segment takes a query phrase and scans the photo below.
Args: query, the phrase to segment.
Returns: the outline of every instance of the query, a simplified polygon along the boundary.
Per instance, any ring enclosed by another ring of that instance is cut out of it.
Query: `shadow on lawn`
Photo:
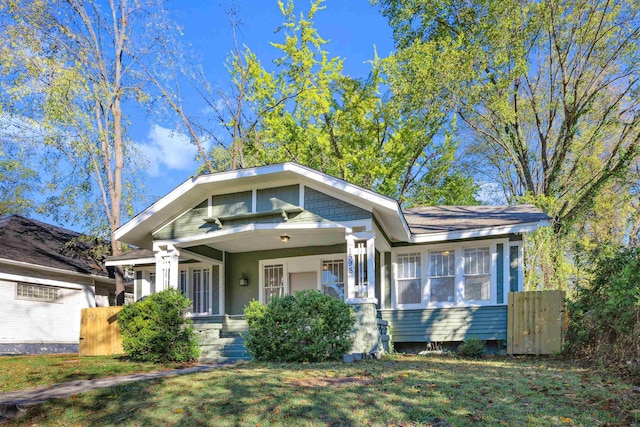
[[[563,425],[579,425],[591,420],[581,413],[593,407],[603,421],[629,422],[629,411],[639,403],[615,392],[615,386],[602,377],[593,377],[593,372],[574,370],[568,365],[553,361],[503,358],[503,364],[445,358],[416,357],[393,361],[370,361],[348,365],[341,364],[271,365],[255,363],[226,367],[204,373],[133,383],[51,402],[30,409],[15,425],[48,424],[58,423],[85,426],[132,425],[230,426],[235,425],[321,425],[334,426],[372,424],[412,425],[417,424],[446,426],[453,425],[494,424],[502,421],[514,426],[518,421],[537,420],[533,425],[562,425],[559,420],[565,419],[573,421]],[[302,386],[304,378],[324,377],[361,377],[363,381],[343,386]]]

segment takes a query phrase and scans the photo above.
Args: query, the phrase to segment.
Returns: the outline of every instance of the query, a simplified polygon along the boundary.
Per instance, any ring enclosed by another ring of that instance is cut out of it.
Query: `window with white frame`
[[[279,297],[284,295],[284,266],[281,264],[275,264],[271,265],[264,265],[263,270],[264,292],[264,303],[269,304],[272,298],[277,296]]]
[[[322,260],[322,289],[324,293],[340,300],[344,300],[344,260],[341,259],[337,260]]]
[[[397,254],[396,287],[397,285],[397,302],[399,305],[418,304],[422,303],[422,290],[421,253]]]
[[[468,248],[464,249],[464,275],[463,294],[465,300],[489,300],[491,287],[490,285],[491,265],[491,251],[489,247],[482,247],[478,248]]]
[[[450,302],[455,302],[455,250],[442,250],[440,251],[431,251],[429,260],[430,282],[430,301],[433,303]]]

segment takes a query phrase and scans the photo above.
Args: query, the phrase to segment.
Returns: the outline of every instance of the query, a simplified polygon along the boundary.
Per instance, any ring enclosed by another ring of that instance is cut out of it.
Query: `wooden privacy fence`
[[[513,292],[508,294],[507,354],[552,354],[560,351],[564,340],[565,324],[565,291],[551,291]]]
[[[117,313],[123,308],[119,306],[117,307],[107,307],[87,308],[82,310],[81,315],[81,320],[79,350],[80,356],[91,356],[121,354],[123,353],[120,328],[117,322]]]

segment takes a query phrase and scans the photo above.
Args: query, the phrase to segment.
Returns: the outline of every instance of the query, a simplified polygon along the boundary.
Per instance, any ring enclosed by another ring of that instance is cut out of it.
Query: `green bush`
[[[126,354],[134,360],[139,361],[159,363],[174,362],[186,362],[196,360],[199,355],[199,345],[191,324],[191,320],[185,317],[186,312],[191,302],[177,290],[170,289],[152,295],[141,301],[124,306],[118,314],[118,321],[122,334],[123,348]]]
[[[485,342],[477,338],[469,338],[459,345],[458,350],[458,354],[464,357],[475,358],[480,358],[484,355],[485,351]]]
[[[589,267],[589,279],[578,283],[573,298],[568,302],[569,323],[564,350],[565,355],[591,362],[622,366],[634,374],[640,374],[640,248],[619,248],[603,247],[596,251],[585,261]]]
[[[308,290],[281,297],[276,297],[267,306],[257,301],[253,301],[243,310],[249,327],[249,334],[245,341],[247,349],[254,359],[264,361],[287,362],[315,362],[339,359],[352,348],[353,339],[350,332],[356,320],[348,304],[317,291]]]

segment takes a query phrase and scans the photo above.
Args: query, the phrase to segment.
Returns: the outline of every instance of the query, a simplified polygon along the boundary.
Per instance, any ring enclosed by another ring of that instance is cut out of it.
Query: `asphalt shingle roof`
[[[403,212],[412,234],[428,234],[469,230],[482,228],[506,226],[550,220],[550,218],[543,211],[532,205],[498,206],[434,206],[404,209]]]
[[[89,238],[81,234],[70,230],[17,215],[11,215],[0,220],[0,258],[50,267],[79,273],[108,276],[107,270],[99,260],[94,259],[86,252],[98,244],[96,239]]]

